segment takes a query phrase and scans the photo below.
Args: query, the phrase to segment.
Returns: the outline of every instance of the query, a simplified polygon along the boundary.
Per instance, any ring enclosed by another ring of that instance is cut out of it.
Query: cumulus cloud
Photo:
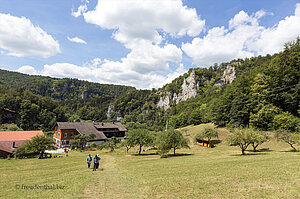
[[[16,70],[18,72],[31,75],[38,75],[38,71],[33,67],[28,65],[25,65]]]
[[[75,11],[72,9],[71,15],[77,18],[78,17],[82,15],[82,13],[86,12],[87,10],[87,5],[86,4],[84,5],[80,5],[77,10],[78,11]]]
[[[167,75],[159,74],[152,72],[142,74],[130,69],[126,68],[126,65],[121,62],[112,62],[108,60],[103,60],[99,58],[94,58],[91,62],[83,64],[84,65],[80,66],[68,63],[57,63],[49,65],[45,64],[42,70],[38,71],[32,66],[24,66],[20,67],[17,71],[23,73],[33,75],[39,75],[64,78],[62,77],[74,78],[107,84],[120,84],[124,85],[133,86],[140,89],[145,89],[158,88],[163,86],[164,84],[169,83],[175,78],[181,75],[187,71],[181,63],[175,70],[171,70],[167,71]]]
[[[259,55],[273,54],[282,50],[285,43],[295,39],[300,33],[300,4],[296,5],[295,15],[287,17],[279,22],[278,24],[270,28],[266,28],[259,25],[259,19],[268,13],[262,10],[261,10],[249,16],[245,11],[241,11],[230,20],[228,25],[228,29],[223,26],[210,29],[206,35],[202,38],[198,37],[194,38],[191,43],[186,43],[182,44],[182,48],[185,53],[192,58],[195,63],[201,66],[208,66],[213,64],[232,60],[232,59],[249,57]]]
[[[83,40],[83,39],[76,37],[72,37],[74,38],[67,37],[68,40],[75,43],[87,44],[86,41]]]
[[[182,50],[173,44],[168,44],[163,35],[168,35],[172,37],[180,37],[185,35],[196,36],[204,29],[205,21],[200,19],[196,12],[196,10],[183,5],[181,0],[169,0],[159,1],[147,0],[141,1],[137,0],[125,1],[110,0],[112,1],[98,0],[98,3],[94,10],[82,12],[86,22],[97,25],[104,29],[110,29],[115,30],[112,36],[130,50],[130,53],[119,61],[108,61],[104,64],[109,65],[117,70],[121,68],[125,71],[125,68],[138,74],[157,72],[166,72],[169,68],[169,62],[180,62],[182,58]]]
[[[51,35],[47,34],[44,30],[37,26],[34,26],[28,18],[22,17],[11,16],[10,14],[4,14],[0,13],[0,48],[8,52],[5,54],[19,57],[30,56],[37,56],[47,58],[61,52],[60,51],[59,44]]]
[[[256,51],[258,55],[259,54],[263,55],[276,53],[282,50],[285,43],[295,40],[297,36],[300,36],[300,3],[296,4],[295,14],[293,16],[289,16],[282,20],[275,26],[271,28],[263,29],[261,32],[260,36],[257,40],[252,43],[251,42],[248,46],[249,50],[251,50]]]
[[[194,8],[189,8],[183,5],[181,0],[166,0],[162,1],[144,0],[143,1],[137,0],[126,1],[112,0],[108,1],[104,0],[99,0],[95,10],[83,13],[84,18],[87,23],[95,24],[105,29],[115,29],[114,38],[120,42],[127,44],[133,42],[137,39],[143,39],[158,43],[160,42],[162,38],[158,31],[163,31],[173,36],[184,36],[182,35],[196,36],[204,29],[205,21],[200,19]]]

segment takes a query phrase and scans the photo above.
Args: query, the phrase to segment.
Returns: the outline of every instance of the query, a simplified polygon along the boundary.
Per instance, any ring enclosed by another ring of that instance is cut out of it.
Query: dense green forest
[[[251,126],[263,130],[272,130],[284,127],[294,131],[299,130],[300,101],[300,38],[295,41],[286,44],[283,52],[277,54],[234,60],[228,63],[216,64],[208,68],[195,68],[186,73],[159,89],[145,90],[137,90],[132,87],[113,85],[106,85],[73,79],[60,79],[47,77],[26,75],[14,72],[0,70],[0,124],[15,123],[24,130],[41,128],[49,131],[56,121],[100,121],[107,120],[107,111],[110,104],[114,105],[111,111],[111,120],[115,120],[119,115],[124,118],[122,122],[129,128],[146,128],[150,130],[161,130],[165,128],[167,117],[170,126],[177,128],[193,124],[212,122],[220,126]],[[156,104],[168,93],[172,96],[182,92],[182,84],[190,75],[194,71],[197,84],[197,95],[185,101],[177,102],[170,100],[170,108],[166,109],[161,108]],[[217,83],[221,78],[224,71],[228,65],[235,67],[235,78],[233,82],[221,85]]]

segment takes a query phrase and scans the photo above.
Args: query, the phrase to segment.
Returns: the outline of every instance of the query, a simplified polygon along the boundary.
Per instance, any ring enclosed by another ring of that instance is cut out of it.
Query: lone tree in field
[[[109,139],[110,140],[106,142],[101,145],[101,148],[106,148],[110,149],[110,152],[112,152],[118,147],[118,143],[122,142],[121,141],[121,140],[120,138],[112,137]]]
[[[75,140],[73,142],[80,146],[83,151],[88,141],[95,138],[97,136],[94,134],[87,135],[83,134],[79,134],[74,137]]]
[[[207,139],[209,143],[210,146],[212,146],[211,139],[214,138],[218,138],[218,133],[217,129],[210,127],[205,127],[204,130],[203,130],[199,133],[196,135],[195,139]]]
[[[123,140],[120,144],[120,147],[125,147],[126,149],[126,153],[128,153],[128,152],[132,146],[130,144],[128,139]]]
[[[253,151],[256,152],[257,147],[265,142],[269,139],[268,135],[264,132],[259,131],[252,129],[248,129],[249,133],[251,134],[252,142]]]
[[[298,151],[295,147],[295,145],[300,144],[300,134],[298,133],[292,133],[288,130],[282,129],[278,129],[276,133],[276,137],[278,141],[282,141],[288,143],[291,147],[293,150],[294,151]]]
[[[144,146],[151,146],[149,145],[153,144],[153,138],[151,134],[148,130],[144,129],[136,129],[128,131],[127,141],[129,146],[133,147],[134,146],[139,146],[139,156],[141,153],[143,145]]]
[[[245,155],[245,151],[250,144],[253,143],[253,136],[249,130],[250,129],[241,129],[237,128],[232,130],[234,131],[228,135],[226,139],[226,140],[230,146],[238,146],[240,147],[242,151],[242,155]]]
[[[188,144],[188,139],[183,137],[182,133],[180,131],[172,129],[170,129],[166,132],[161,132],[159,136],[157,138],[156,143],[161,153],[161,156],[163,156],[167,153],[172,149],[173,149],[173,153],[175,157],[176,154],[176,149],[185,148],[190,148]]]

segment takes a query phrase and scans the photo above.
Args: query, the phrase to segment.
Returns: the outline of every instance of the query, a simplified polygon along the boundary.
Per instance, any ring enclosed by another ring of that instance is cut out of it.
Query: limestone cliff
[[[183,80],[183,82],[181,86],[181,91],[178,93],[173,93],[173,94],[169,91],[159,91],[161,92],[157,93],[161,95],[159,102],[158,101],[157,106],[164,109],[165,110],[169,109],[172,105],[175,105],[182,101],[186,101],[187,99],[192,98],[196,96],[199,89],[199,83],[202,81],[206,81],[206,78],[202,76],[201,75],[200,80],[196,81],[196,77],[195,70],[192,70],[189,76]],[[235,66],[231,65],[227,65],[227,67],[224,71],[222,76],[220,80],[218,80],[215,84],[216,86],[221,87],[226,84],[231,84],[236,77],[236,75]],[[234,63],[234,65],[240,64],[238,63]]]
[[[219,87],[221,87],[226,84],[231,84],[236,77],[236,74],[235,67],[231,65],[227,65],[227,67],[224,71],[221,79],[216,82],[216,85]]]
[[[169,109],[172,103],[178,104],[178,103],[182,101],[186,101],[188,99],[196,96],[197,94],[198,85],[196,81],[196,79],[195,70],[192,70],[192,71],[188,77],[184,79],[183,83],[181,86],[181,92],[177,94],[178,93],[174,93],[171,97],[171,92],[167,91],[168,92],[163,92],[163,95],[161,96],[159,101],[157,105],[165,110]]]

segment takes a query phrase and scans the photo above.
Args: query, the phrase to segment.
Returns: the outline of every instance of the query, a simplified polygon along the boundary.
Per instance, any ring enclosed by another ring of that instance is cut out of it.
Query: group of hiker
[[[93,164],[93,171],[96,171],[99,167],[100,159],[101,159],[99,155],[97,153],[94,157],[93,159],[92,156],[89,154],[87,158],[88,169],[89,168],[90,168],[92,160],[94,159]]]

